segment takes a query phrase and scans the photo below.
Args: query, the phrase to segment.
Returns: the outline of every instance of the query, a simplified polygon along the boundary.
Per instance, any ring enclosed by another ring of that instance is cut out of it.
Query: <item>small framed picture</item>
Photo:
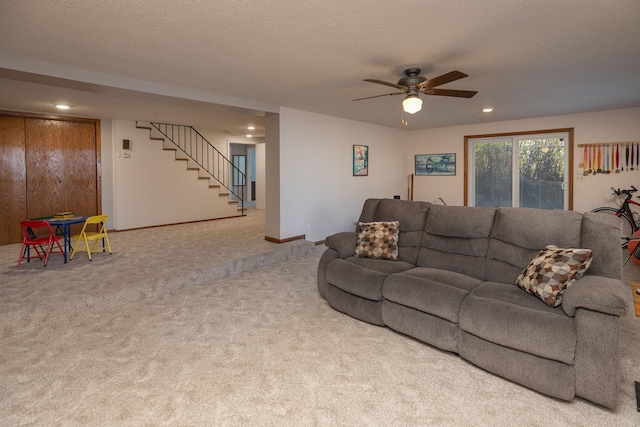
[[[415,155],[415,176],[456,176],[456,153],[447,153],[445,154],[427,154]]]
[[[368,146],[364,145],[353,145],[353,176],[368,176]]]

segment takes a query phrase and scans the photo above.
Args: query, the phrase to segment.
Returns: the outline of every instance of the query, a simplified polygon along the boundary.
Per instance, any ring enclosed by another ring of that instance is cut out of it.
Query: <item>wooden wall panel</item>
[[[39,217],[61,212],[71,211],[78,215],[94,215],[98,213],[98,205],[96,135],[96,127],[94,123],[87,123],[56,120],[34,119],[26,119],[25,126],[26,141],[27,193],[27,216],[32,217]]]
[[[27,216],[31,218],[48,216],[56,212],[61,212],[65,211],[61,197],[61,180],[64,176],[63,153],[58,152],[60,136],[58,130],[57,122],[49,120],[27,119],[25,123],[26,142],[27,188]]]
[[[96,129],[94,124],[86,123],[73,123],[66,129],[65,152],[74,154],[65,156],[65,176],[64,195],[66,204],[73,207],[72,211],[81,215],[98,215],[98,198],[96,144]]]
[[[24,119],[19,117],[12,117],[0,116],[0,245],[15,243],[22,241],[22,232],[19,224],[21,220],[26,219],[26,171],[24,149],[25,140]]]

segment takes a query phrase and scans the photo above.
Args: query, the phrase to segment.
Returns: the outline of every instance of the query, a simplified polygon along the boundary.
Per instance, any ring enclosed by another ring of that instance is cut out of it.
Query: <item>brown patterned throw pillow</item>
[[[566,288],[582,277],[591,264],[593,256],[591,250],[578,248],[564,249],[549,245],[535,257],[518,278],[516,284],[527,292],[537,296],[551,307],[558,307],[562,302],[562,295]]]
[[[359,233],[355,252],[355,256],[360,257],[366,257],[379,259],[398,260],[398,251],[399,221],[391,222],[370,222],[368,223],[358,222]]]

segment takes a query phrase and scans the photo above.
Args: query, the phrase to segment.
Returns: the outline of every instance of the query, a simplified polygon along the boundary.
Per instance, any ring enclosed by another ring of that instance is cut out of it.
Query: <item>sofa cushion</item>
[[[502,207],[497,209],[489,243],[487,258],[487,280],[513,284],[524,269],[541,249],[548,245],[555,245],[559,247],[572,248],[581,247],[581,233],[582,215],[574,211],[556,211],[528,208],[508,208]]]
[[[486,276],[486,258],[491,230],[493,225],[495,212],[495,208],[482,208],[462,206],[452,206],[432,205],[429,209],[425,230],[420,251],[417,262],[417,266],[443,269],[452,271],[456,271],[478,279],[484,280]]]
[[[454,352],[458,352],[458,343],[459,329],[457,324],[446,320],[440,317],[384,299],[382,302],[382,318],[384,325],[394,330],[444,350]]]
[[[402,261],[395,261],[366,258],[349,257],[345,259],[335,259],[327,266],[326,282],[346,292],[364,298],[377,301],[382,299],[382,287],[383,283],[389,274],[396,273],[413,268],[413,265]]]
[[[614,316],[627,316],[630,307],[633,311],[634,304],[633,297],[629,291],[629,286],[618,279],[613,279],[605,277],[586,274],[581,279],[572,286],[566,289],[563,295],[562,306],[563,311],[569,316],[576,316],[578,309],[581,308]]]
[[[619,236],[621,235],[620,229],[622,223],[620,219],[612,215],[605,215],[595,212],[585,212],[582,217],[582,231],[580,247],[593,249],[593,261],[586,275],[595,275],[622,280],[622,268],[621,255],[619,250],[620,244]]]
[[[542,393],[561,399],[569,400],[573,398],[576,393],[576,372],[575,365],[570,365],[546,358],[498,345],[462,331],[459,335],[458,351],[461,357],[492,373],[496,374]],[[543,410],[544,405],[533,395],[529,404]]]
[[[357,244],[357,238],[358,234],[354,232],[341,232],[328,236],[325,240],[325,245],[330,249],[335,250],[340,258],[346,258],[352,256],[354,252],[354,248]]]
[[[561,304],[563,294],[566,288],[582,277],[588,268],[593,258],[591,249],[562,249],[550,244],[534,258],[517,279],[517,285],[528,293],[538,297],[551,307],[556,307]]]
[[[366,200],[358,222],[378,222],[399,221],[400,227],[398,246],[398,259],[415,265],[423,236],[428,211],[431,204],[427,202],[422,202],[392,199],[370,199]]]
[[[469,293],[473,289],[482,283],[480,280],[458,273],[444,270],[421,267],[416,268],[400,273],[389,276],[383,285],[383,299],[436,316],[454,323],[458,323],[458,315],[461,302]]]
[[[381,259],[398,260],[398,247],[399,225],[398,221],[390,222],[369,222],[367,223],[359,222],[358,225],[359,232],[357,238],[357,244],[355,250],[355,256]]]
[[[382,199],[373,198],[365,200],[358,222],[371,222],[376,220],[376,212],[379,204]]]
[[[344,291],[332,285],[328,284],[326,290],[326,297],[329,304],[335,309],[339,311],[362,321],[377,325],[383,326],[382,311],[382,307],[383,301],[375,301],[359,297]]]
[[[459,329],[496,344],[568,364],[573,364],[576,344],[575,318],[565,315],[561,307],[552,308],[537,298],[524,292],[513,284],[486,282],[472,290],[462,303],[459,316]]]
[[[401,230],[424,230],[427,215],[430,204],[425,202],[418,202],[405,200],[387,199],[382,199],[378,205],[375,216],[375,221],[393,221],[398,220],[401,224]]]

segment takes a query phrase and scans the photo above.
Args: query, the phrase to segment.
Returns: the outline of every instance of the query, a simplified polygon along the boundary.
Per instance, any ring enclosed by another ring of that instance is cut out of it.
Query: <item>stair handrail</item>
[[[193,161],[204,171],[237,198],[241,205],[241,210],[244,214],[244,194],[246,183],[246,175],[238,168],[197,130],[194,126],[153,122],[148,122],[169,141]],[[233,177],[237,177],[245,185],[233,185]],[[240,187],[240,193],[232,188],[234,187]],[[190,133],[187,139],[187,129]],[[195,141],[193,140],[192,135],[195,135]]]

